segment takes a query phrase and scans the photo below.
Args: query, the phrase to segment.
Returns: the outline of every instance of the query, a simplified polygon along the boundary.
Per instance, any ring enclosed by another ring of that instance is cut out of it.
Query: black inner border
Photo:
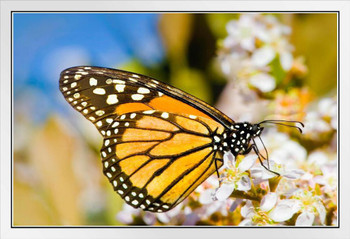
[[[202,11],[197,11],[11,11],[11,27],[10,25],[11,33],[10,51],[11,61],[11,70],[10,74],[11,78],[11,141],[11,164],[10,162],[11,170],[10,190],[11,194],[11,206],[10,204],[11,211],[10,224],[12,228],[16,229],[31,228],[35,229],[40,228],[44,229],[49,228],[61,228],[66,229],[70,228],[75,229],[75,228],[79,229],[84,228],[84,229],[109,228],[113,229],[118,228],[139,228],[143,229],[147,228],[151,229],[170,228],[174,229],[199,228],[205,228],[214,229],[218,228],[241,229],[269,229],[273,228],[284,229],[292,229],[296,228],[301,229],[312,229],[321,228],[325,229],[340,228],[340,132],[340,81],[340,11]],[[196,226],[150,226],[146,225],[134,226],[98,226],[94,225],[78,226],[13,226],[13,162],[14,158],[13,151],[13,131],[14,127],[13,122],[14,118],[13,111],[13,57],[13,17],[14,13],[93,13],[152,13],[156,14],[167,13],[190,13],[194,14],[213,13],[227,13],[231,14],[238,13],[336,13],[337,15],[337,59],[338,70],[337,75],[337,99],[338,115],[337,124],[338,122],[337,135],[338,173],[338,199],[337,211],[338,215],[338,226],[322,226],[300,227],[296,226],[290,227],[278,227],[276,226],[260,227],[218,226],[204,226],[200,225]]]

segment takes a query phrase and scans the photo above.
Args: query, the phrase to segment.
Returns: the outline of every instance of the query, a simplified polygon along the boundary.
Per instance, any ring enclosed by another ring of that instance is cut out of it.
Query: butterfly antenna
[[[302,133],[302,129],[304,126],[304,124],[302,122],[298,121],[281,120],[280,120],[264,120],[257,124],[261,125],[260,124],[268,123],[273,124],[280,125],[284,126],[298,129],[300,132],[301,133]],[[299,126],[287,124],[287,123],[291,123],[300,124],[301,126],[301,127]]]

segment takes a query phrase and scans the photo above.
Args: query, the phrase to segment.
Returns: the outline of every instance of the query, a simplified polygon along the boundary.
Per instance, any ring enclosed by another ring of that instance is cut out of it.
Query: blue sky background
[[[66,68],[79,65],[90,65],[114,68],[135,59],[147,66],[158,64],[164,59],[164,51],[158,29],[159,14],[144,14],[106,13],[102,14],[88,13],[15,13],[13,17],[13,52],[14,90],[15,112],[20,112],[26,114],[38,123],[44,120],[52,111],[63,112],[68,109],[58,89],[58,81],[60,72]]]

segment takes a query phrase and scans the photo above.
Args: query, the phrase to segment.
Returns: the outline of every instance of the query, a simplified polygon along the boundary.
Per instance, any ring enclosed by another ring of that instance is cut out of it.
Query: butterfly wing
[[[222,164],[222,155],[213,151],[213,142],[211,134],[220,126],[203,117],[197,117],[181,114],[177,114],[161,111],[149,110],[124,114],[116,118],[107,130],[110,136],[104,138],[104,145],[101,150],[104,172],[113,186],[115,191],[130,205],[154,212],[162,212],[170,210],[185,198],[201,183],[216,170],[215,159],[219,168]]]
[[[105,127],[111,123],[111,118],[121,114],[136,111],[154,109],[164,111],[202,116],[219,122],[227,128],[235,122],[218,110],[204,102],[174,87],[168,85],[146,76],[129,72],[107,68],[93,67],[74,67],[65,70],[61,73],[60,82],[60,89],[66,100],[96,126],[101,134],[104,135]]]
[[[123,197],[126,202],[135,207],[140,207],[146,210],[159,212],[168,210],[180,202],[202,182],[215,171],[214,159],[221,159],[222,155],[213,150],[214,134],[221,134],[234,122],[222,113],[204,102],[180,90],[145,76],[129,72],[105,68],[93,67],[73,67],[62,72],[60,79],[60,89],[67,101],[86,118],[93,123],[104,137],[104,145],[101,150],[105,174],[113,185],[115,190]]]

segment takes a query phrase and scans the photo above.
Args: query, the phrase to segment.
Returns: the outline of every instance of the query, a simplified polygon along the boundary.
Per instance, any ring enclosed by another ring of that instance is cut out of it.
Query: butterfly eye
[[[256,124],[255,123],[252,127],[252,129],[253,135],[257,135],[258,129],[259,131],[259,126]]]

